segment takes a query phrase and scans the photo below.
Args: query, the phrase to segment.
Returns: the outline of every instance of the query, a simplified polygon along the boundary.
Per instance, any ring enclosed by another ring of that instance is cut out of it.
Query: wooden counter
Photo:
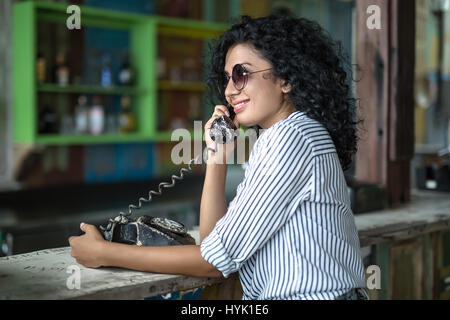
[[[415,237],[422,234],[448,229],[450,228],[450,193],[444,192],[422,191],[413,190],[411,193],[411,202],[398,208],[392,208],[385,210],[356,215],[355,220],[359,234],[361,247],[365,247],[371,245],[390,241],[401,240]]]
[[[70,247],[59,248],[39,251],[30,253],[0,258],[0,299],[140,299],[172,292],[189,289],[221,282],[224,279],[198,278],[175,275],[157,274],[134,271],[117,268],[110,268],[90,269],[76,263],[70,255]],[[80,289],[75,288],[69,289],[67,285],[67,280],[73,274],[67,270],[70,265],[78,266],[80,270]]]
[[[146,273],[116,268],[89,269],[77,264],[70,254],[70,247],[38,251],[19,255],[0,258],[0,299],[141,299],[172,292],[221,283],[225,279],[200,278],[172,275]],[[362,214],[355,216],[356,222],[360,236],[361,247],[396,240],[411,238],[427,233],[450,228],[450,193],[445,193],[422,191],[412,191],[412,202],[400,208]],[[68,289],[67,280],[72,274],[68,272],[68,266],[78,266],[80,271],[80,289]]]

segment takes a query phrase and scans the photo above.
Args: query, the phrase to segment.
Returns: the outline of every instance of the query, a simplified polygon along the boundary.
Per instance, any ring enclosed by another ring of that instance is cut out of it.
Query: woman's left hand
[[[83,223],[80,225],[80,229],[86,234],[79,236],[73,236],[68,239],[69,243],[72,248],[71,252],[71,256],[76,259],[77,263],[81,264],[86,267],[93,268],[97,268],[102,266],[101,254],[103,250],[104,245],[107,241],[103,238],[101,234],[95,226]]]

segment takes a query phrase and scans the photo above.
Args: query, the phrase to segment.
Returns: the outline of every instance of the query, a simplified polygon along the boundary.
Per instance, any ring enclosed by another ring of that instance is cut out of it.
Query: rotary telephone
[[[158,187],[158,192],[152,190],[149,192],[148,199],[140,197],[138,206],[130,204],[128,213],[120,212],[118,216],[113,219],[109,219],[107,226],[99,226],[100,231],[106,241],[142,246],[158,246],[195,244],[195,240],[187,231],[184,225],[177,221],[165,218],[155,217],[145,215],[135,219],[131,218],[132,209],[141,209],[143,202],[150,202],[152,199],[152,195],[162,195],[162,188],[169,188],[174,187],[176,180],[180,180],[184,179],[184,173],[192,170],[191,164],[198,161],[199,156],[189,161],[188,168],[181,168],[179,176],[172,175],[172,183],[164,182],[160,183]],[[231,117],[221,116],[215,119],[211,125],[210,134],[211,139],[215,142],[215,149],[207,148],[215,153],[217,150],[217,143],[224,144],[232,142],[236,139],[238,132],[236,127],[233,122],[235,114],[232,107],[228,107]]]

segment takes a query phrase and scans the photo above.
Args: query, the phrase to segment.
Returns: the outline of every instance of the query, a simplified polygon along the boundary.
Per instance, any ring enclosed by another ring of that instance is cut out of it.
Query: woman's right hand
[[[232,143],[224,144],[216,143],[211,139],[210,134],[211,126],[214,120],[223,115],[229,117],[230,115],[227,107],[223,105],[217,105],[211,117],[204,126],[205,134],[206,147],[208,148],[208,156],[207,163],[212,163],[213,160],[214,163],[223,164],[227,163],[227,161],[235,148],[236,144],[236,140]],[[233,121],[237,129],[239,127],[239,123],[235,117]],[[210,149],[216,150],[216,152],[212,152]]]

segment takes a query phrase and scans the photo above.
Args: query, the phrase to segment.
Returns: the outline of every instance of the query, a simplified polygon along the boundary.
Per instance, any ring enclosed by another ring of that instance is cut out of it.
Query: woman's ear
[[[282,92],[285,93],[289,93],[291,90],[291,86],[287,81],[283,81],[281,85]]]

